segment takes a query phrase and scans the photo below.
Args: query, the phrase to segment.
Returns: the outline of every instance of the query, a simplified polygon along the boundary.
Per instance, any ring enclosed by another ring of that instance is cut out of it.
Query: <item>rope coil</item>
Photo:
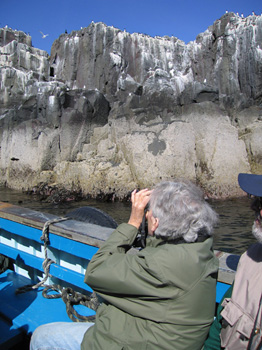
[[[52,277],[50,273],[50,265],[56,262],[49,258],[48,259],[47,247],[49,243],[49,226],[52,224],[64,221],[70,219],[70,217],[63,217],[65,218],[60,218],[46,221],[43,227],[42,231],[42,235],[40,238],[44,243],[44,254],[45,258],[42,264],[44,275],[43,279],[38,283],[34,285],[26,285],[21,287],[16,290],[16,294],[19,294],[38,289],[40,287],[44,287],[42,294],[44,298],[51,299],[62,298],[62,299],[66,305],[66,310],[69,317],[73,322],[95,322],[95,315],[89,316],[84,316],[79,314],[74,308],[75,305],[82,305],[96,311],[99,305],[99,301],[97,296],[94,292],[90,295],[86,295],[75,291],[69,287],[63,287],[57,284],[49,285],[45,284],[48,278],[48,277]],[[55,294],[49,294],[50,291],[55,291]]]

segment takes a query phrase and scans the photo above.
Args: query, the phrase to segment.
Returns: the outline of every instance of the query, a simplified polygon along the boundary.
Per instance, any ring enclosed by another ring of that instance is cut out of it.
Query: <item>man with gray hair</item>
[[[53,324],[39,327],[32,336],[31,349],[80,349],[85,350],[118,349],[139,350],[143,349],[158,350],[181,350],[190,349],[199,350],[203,345],[213,319],[215,309],[216,277],[218,269],[218,261],[213,252],[212,231],[218,216],[204,199],[202,191],[190,182],[176,181],[168,182],[159,183],[153,190],[144,189],[140,191],[134,190],[131,195],[132,207],[129,223],[119,225],[89,263],[86,271],[85,282],[104,300],[97,310],[96,321],[90,328],[90,324],[59,324],[59,329]],[[145,248],[137,250],[136,255],[128,253],[137,238],[144,214],[147,220],[148,232]]]

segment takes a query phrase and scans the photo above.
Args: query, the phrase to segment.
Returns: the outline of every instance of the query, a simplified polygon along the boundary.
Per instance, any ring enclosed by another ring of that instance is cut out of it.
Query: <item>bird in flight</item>
[[[44,33],[40,31],[40,32],[42,35],[42,37],[43,39],[47,37],[49,34],[42,34]]]

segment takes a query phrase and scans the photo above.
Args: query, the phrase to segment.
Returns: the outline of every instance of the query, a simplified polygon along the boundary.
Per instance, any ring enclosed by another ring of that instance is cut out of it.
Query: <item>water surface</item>
[[[250,208],[250,199],[247,197],[243,198],[230,200],[215,200],[209,201],[210,204],[219,215],[219,223],[214,231],[214,249],[220,250],[232,253],[239,254],[243,253],[255,240],[252,235],[251,230],[254,218],[254,214]],[[131,206],[130,202],[106,202],[92,199],[75,202],[69,202],[57,204],[49,203],[44,201],[38,196],[31,195],[1,187],[0,188],[0,201],[7,202],[35,210],[54,214],[62,217],[67,213],[75,208],[85,206],[91,206],[103,210],[115,219],[119,223],[128,221]]]

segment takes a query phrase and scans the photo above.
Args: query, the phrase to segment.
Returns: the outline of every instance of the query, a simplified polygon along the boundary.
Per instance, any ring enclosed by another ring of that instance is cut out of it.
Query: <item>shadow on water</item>
[[[247,197],[229,200],[210,200],[209,202],[214,209],[219,215],[219,223],[214,231],[214,249],[236,254],[241,254],[247,249],[249,245],[255,242],[251,232],[252,225],[254,220],[254,215],[250,207],[250,199]],[[40,200],[41,197],[29,195],[16,191],[0,187],[0,201],[8,202],[12,204],[19,205],[35,210],[54,214],[62,217],[71,210],[84,206],[91,206],[103,210],[115,219],[119,223],[128,221],[131,205],[129,202],[107,202],[90,199],[76,202],[69,202],[57,204],[50,203]]]

